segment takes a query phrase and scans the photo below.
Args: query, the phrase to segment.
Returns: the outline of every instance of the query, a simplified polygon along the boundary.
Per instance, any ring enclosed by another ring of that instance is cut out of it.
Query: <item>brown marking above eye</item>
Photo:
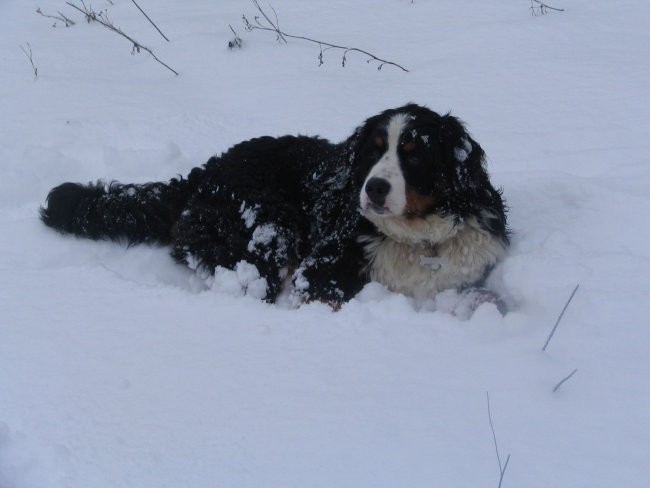
[[[378,136],[375,137],[374,142],[375,146],[380,149],[382,149],[384,146],[384,141],[382,137],[378,135]]]
[[[402,145],[404,152],[411,152],[416,149],[417,144],[413,141],[409,141]]]

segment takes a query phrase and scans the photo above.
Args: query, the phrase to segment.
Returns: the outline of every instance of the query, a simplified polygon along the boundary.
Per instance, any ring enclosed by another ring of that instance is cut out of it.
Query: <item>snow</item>
[[[270,244],[274,238],[278,235],[277,230],[273,224],[263,224],[255,227],[253,234],[249,242],[247,247],[248,251],[253,252],[257,247],[266,246]]]
[[[262,299],[266,297],[267,289],[267,283],[266,279],[260,277],[258,269],[253,265],[244,261],[239,261],[233,271],[220,266],[216,268],[214,275],[204,278],[208,287],[213,290],[219,293],[232,295],[237,297],[247,295],[257,299]]]
[[[472,151],[472,146],[468,139],[462,138],[461,142],[463,146],[461,147],[455,147],[454,150],[455,159],[460,163],[464,162]]]
[[[240,209],[240,213],[241,217],[245,224],[246,228],[251,228],[255,223],[257,216],[257,212],[255,207],[247,207],[244,201]]]
[[[465,0],[271,2],[286,32],[362,48],[408,67],[410,74],[386,65],[379,71],[362,56],[348,52],[345,69],[336,50],[324,51],[324,65],[318,68],[318,46],[295,40],[280,46],[271,33],[243,31],[241,15],[254,16],[253,4],[238,1],[138,2],[172,41],[165,42],[130,1],[93,2],[94,8],[109,8],[110,18],[181,73],[178,78],[143,53],[132,56],[130,43],[97,25],[87,24],[61,0],[3,0],[0,9],[0,488],[242,487],[498,486],[499,471],[487,413],[487,392],[502,461],[511,453],[503,487],[645,487],[650,476],[650,332],[647,309],[650,274],[648,215],[650,72],[650,5],[632,0],[558,2],[566,11],[533,17],[525,0],[490,3]],[[491,276],[490,287],[501,293],[513,310],[504,317],[488,302],[467,319],[453,315],[459,295],[449,291],[421,305],[372,283],[337,313],[325,304],[306,304],[295,310],[260,302],[262,284],[251,267],[220,271],[212,286],[190,270],[174,264],[164,248],[86,241],[58,235],[38,222],[38,208],[50,188],[63,181],[161,181],[182,174],[239,141],[256,136],[303,132],[342,141],[366,117],[412,100],[460,117],[487,154],[493,182],[504,188],[513,235],[511,252]],[[545,354],[540,351],[569,295],[577,283],[581,284]],[[78,23],[68,29],[34,13],[37,6],[45,13],[64,12]],[[243,49],[227,50],[231,24],[243,39]],[[31,44],[38,80],[18,45]],[[577,372],[554,393],[553,388],[576,368]]]

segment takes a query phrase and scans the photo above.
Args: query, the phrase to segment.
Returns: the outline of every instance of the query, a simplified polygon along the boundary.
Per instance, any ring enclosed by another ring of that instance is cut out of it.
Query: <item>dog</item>
[[[336,307],[355,296],[369,281],[378,281],[390,290],[425,301],[443,290],[478,289],[510,245],[501,190],[494,189],[488,176],[484,151],[471,137],[460,120],[449,114],[443,115],[413,103],[370,116],[345,142],[333,143],[318,137],[297,136],[261,137],[240,143],[182,177],[146,184],[97,183],[64,183],[52,189],[40,211],[42,222],[60,232],[93,239],[112,239],[130,244],[157,243],[171,246],[171,255],[177,261],[202,272],[213,273],[219,267],[234,270],[242,263],[253,265],[263,282],[261,297],[272,303],[287,291],[297,301],[323,301]]]

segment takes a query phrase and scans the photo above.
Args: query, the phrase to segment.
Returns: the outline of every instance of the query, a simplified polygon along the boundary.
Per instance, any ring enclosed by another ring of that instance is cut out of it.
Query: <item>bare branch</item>
[[[491,414],[490,403],[489,392],[486,392],[487,405],[490,425],[493,437],[494,444],[497,458],[499,467],[499,471],[503,470],[500,458],[496,436]]]
[[[258,27],[263,30],[272,30],[276,32],[278,41],[282,41],[287,44],[287,41],[279,27],[279,23],[276,10],[271,6],[270,6],[274,13],[276,20],[276,24],[271,20],[266,13],[260,6],[257,0],[252,0],[253,3],[258,10],[262,15],[266,21],[272,28],[272,29],[265,28],[261,22],[259,16],[255,16],[255,20]]]
[[[497,440],[493,423],[491,413],[489,392],[486,392],[487,404],[488,413],[490,426],[492,433],[495,449],[496,454],[498,462],[500,476],[499,481],[498,488],[501,488],[503,480],[510,458],[510,454],[507,455],[505,463],[502,465],[499,452]]]
[[[574,369],[568,376],[563,379],[554,387],[553,392],[554,393],[567,381],[578,371],[578,369]]]
[[[33,56],[31,47],[29,43],[27,42],[26,44],[27,48],[21,45],[20,48],[26,56],[30,62],[31,65],[34,73],[34,79],[35,81],[38,77],[38,70],[33,61]]]
[[[135,0],[131,0],[138,9],[155,28],[166,41],[169,42],[169,40],[158,27],[144,11],[136,2]]]
[[[229,24],[230,29],[234,35],[233,39],[229,41],[228,45],[229,49],[234,49],[235,47],[240,48],[242,47],[243,43],[242,39],[239,36],[232,26]]]
[[[499,488],[501,488],[504,476],[511,456],[508,453],[502,472],[501,470],[500,477],[498,487]]]
[[[563,13],[564,9],[553,7],[546,4],[538,0],[531,0],[531,11],[533,16],[541,15],[545,15],[550,10],[559,11]]]
[[[52,15],[44,14],[39,7],[35,12],[46,18],[55,19],[55,21],[52,27],[57,27],[58,22],[63,22],[66,28],[76,24],[75,22],[68,18],[60,12],[56,12],[60,15]]]
[[[280,29],[277,14],[271,5],[271,8],[275,15],[275,23],[260,6],[257,0],[251,0],[260,13],[262,17],[256,15],[252,24],[246,16],[242,16],[245,27],[248,31],[258,30],[275,32],[277,41],[287,43],[287,38],[298,39],[314,43],[318,45],[320,50],[318,56],[319,66],[324,65],[323,55],[324,51],[323,46],[325,46],[329,49],[337,49],[343,51],[342,64],[344,68],[347,61],[347,54],[350,52],[356,52],[368,56],[367,62],[378,62],[377,70],[381,70],[384,65],[390,65],[398,68],[406,72],[410,71],[409,70],[394,62],[382,59],[367,51],[357,48],[338,45],[302,36],[288,34]]]
[[[85,15],[87,22],[97,22],[106,28],[118,34],[128,40],[132,43],[132,53],[138,53],[142,50],[147,52],[160,64],[178,76],[180,74],[158,58],[151,49],[144,46],[134,39],[125,33],[119,28],[114,25],[105,11],[98,13],[86,6],[83,0],[81,0],[82,8],[68,0],[67,4]]]
[[[559,316],[555,324],[542,349],[542,351],[546,351],[548,345],[550,341],[555,333],[562,318],[565,312],[573,298],[579,287],[579,284],[577,284],[574,289],[566,303]]]

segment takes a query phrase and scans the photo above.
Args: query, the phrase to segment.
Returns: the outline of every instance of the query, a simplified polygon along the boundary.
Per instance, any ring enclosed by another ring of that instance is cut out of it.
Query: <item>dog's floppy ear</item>
[[[491,183],[485,165],[485,154],[482,148],[467,132],[463,123],[458,119],[448,114],[441,118],[440,142],[443,161],[450,182],[453,190],[452,205],[456,213],[461,216],[474,215],[484,219],[484,225],[507,240],[507,233],[505,217],[505,207],[501,197],[501,191],[494,188]]]
[[[443,161],[454,189],[459,193],[475,192],[489,184],[488,176],[485,169],[485,153],[479,144],[468,134],[463,123],[455,117],[447,114],[440,119],[440,142]]]
[[[363,147],[367,141],[372,131],[377,125],[383,114],[382,113],[369,118],[356,128],[352,135],[348,138],[347,143],[351,162],[359,158]]]
[[[346,141],[347,154],[348,162],[352,169],[352,173],[355,183],[359,184],[363,183],[363,176],[360,171],[360,167],[364,158],[367,157],[368,141],[374,129],[377,125],[383,114],[379,114],[367,119],[362,125],[358,126],[350,137]]]
[[[362,137],[364,130],[364,125],[357,127],[354,131],[352,135],[347,139],[346,143],[347,155],[349,159],[349,163],[354,164],[359,156],[360,149]]]

